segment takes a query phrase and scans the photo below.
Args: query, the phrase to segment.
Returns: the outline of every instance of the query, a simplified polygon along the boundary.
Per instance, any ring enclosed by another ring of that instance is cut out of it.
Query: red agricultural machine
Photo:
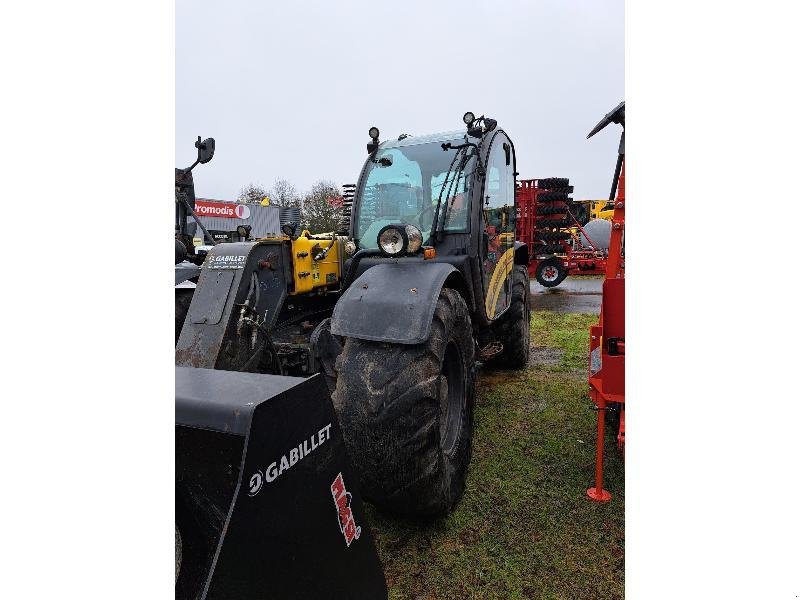
[[[614,210],[603,288],[601,310],[598,323],[590,328],[589,361],[589,375],[590,397],[598,410],[596,455],[595,486],[587,490],[587,495],[594,501],[605,502],[611,500],[611,494],[603,488],[603,470],[605,426],[607,422],[617,428],[617,444],[624,457],[625,429],[625,281],[624,249],[625,175],[624,169],[625,106],[624,100],[597,124],[587,137],[591,137],[613,122],[623,127],[609,202],[613,202]]]
[[[573,190],[567,178],[520,179],[516,191],[517,219],[517,239],[530,247],[529,274],[545,287],[556,287],[570,274],[604,274],[606,267],[606,251],[597,245],[584,227],[588,221],[588,206],[584,203],[576,202],[568,196]]]

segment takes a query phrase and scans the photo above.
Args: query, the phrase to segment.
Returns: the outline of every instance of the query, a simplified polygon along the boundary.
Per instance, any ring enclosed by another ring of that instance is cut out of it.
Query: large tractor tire
[[[537,197],[537,203],[565,202],[569,200],[567,193],[561,192],[553,192],[550,191],[539,194]]]
[[[543,231],[535,230],[534,237],[537,241],[541,240],[547,242],[557,241],[570,239],[572,237],[571,233],[564,231]]]
[[[495,326],[495,335],[503,345],[503,350],[488,362],[489,366],[502,368],[519,369],[523,368],[528,364],[530,349],[530,284],[528,271],[526,267],[517,265],[514,270],[511,305]]]
[[[567,178],[551,177],[553,178],[544,178],[538,180],[538,187],[542,189],[548,189],[561,188],[569,185],[569,179]]]
[[[362,495],[379,508],[396,514],[431,516],[445,514],[453,508],[463,494],[471,451],[475,378],[475,350],[470,315],[465,301],[455,290],[443,289],[437,301],[429,339],[418,346],[373,342],[347,338],[337,363],[338,379],[333,398],[349,454],[356,472],[360,474]]]
[[[566,251],[564,246],[560,245],[534,244],[533,249],[535,255],[548,254],[564,254]]]
[[[574,192],[574,186],[569,185],[561,187],[554,187],[548,188],[549,192],[569,194]]]
[[[537,204],[536,209],[536,215],[548,215],[567,214],[568,208],[563,204],[556,205],[542,204]]]
[[[545,287],[554,287],[558,285],[567,277],[568,273],[567,269],[565,269],[562,261],[556,258],[549,258],[538,263],[536,270],[535,277],[538,283]]]
[[[175,343],[177,344],[184,322],[186,318],[193,294],[195,290],[194,288],[175,288]]]
[[[574,224],[574,220],[570,216],[566,216],[559,219],[541,219],[536,221],[536,228],[564,228],[572,226]]]

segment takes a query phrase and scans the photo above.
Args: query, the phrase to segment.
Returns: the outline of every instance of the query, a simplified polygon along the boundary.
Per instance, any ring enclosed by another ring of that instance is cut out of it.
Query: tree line
[[[342,193],[339,187],[335,182],[327,180],[321,180],[312,185],[311,189],[301,194],[288,180],[278,178],[269,189],[255,183],[249,183],[240,190],[236,202],[247,204],[261,204],[265,197],[269,199],[269,204],[284,207],[298,207],[301,211],[301,222],[303,227],[315,233],[335,231],[342,214]]]

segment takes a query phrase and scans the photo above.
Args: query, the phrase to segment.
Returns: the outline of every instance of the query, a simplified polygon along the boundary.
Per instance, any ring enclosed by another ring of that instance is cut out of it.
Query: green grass
[[[453,513],[442,519],[423,523],[383,515],[368,505],[368,516],[375,534],[392,599],[528,598],[545,599],[614,599],[624,597],[624,469],[610,432],[606,439],[606,487],[614,496],[608,505],[588,501],[584,491],[593,483],[596,416],[587,395],[586,362],[588,327],[598,319],[595,315],[539,312],[532,318],[532,345],[540,362],[523,371],[480,371],[476,410],[473,454],[465,495]]]

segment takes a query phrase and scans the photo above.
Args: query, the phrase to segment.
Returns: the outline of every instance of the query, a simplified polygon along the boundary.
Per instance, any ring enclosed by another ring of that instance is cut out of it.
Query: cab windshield
[[[358,218],[355,235],[360,248],[377,248],[377,235],[384,225],[401,223],[415,225],[422,233],[423,243],[429,243],[438,200],[455,154],[455,150],[443,151],[440,141],[393,148],[379,149],[369,161],[358,207]],[[444,229],[450,231],[466,231],[469,225],[468,214],[469,180],[474,164],[474,156],[459,173],[459,161],[454,165],[449,179],[454,181],[453,186],[448,182],[442,198],[440,214],[444,212],[447,205]]]

